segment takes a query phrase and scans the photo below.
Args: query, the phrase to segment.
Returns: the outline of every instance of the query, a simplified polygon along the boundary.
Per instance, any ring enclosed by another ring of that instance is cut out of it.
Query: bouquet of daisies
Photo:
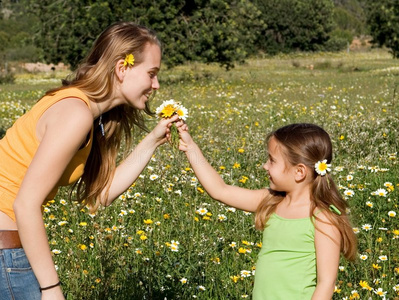
[[[169,100],[163,101],[163,102],[156,110],[156,114],[160,117],[166,119],[167,119],[177,114],[178,115],[180,119],[185,121],[188,116],[188,112],[186,108],[182,106],[180,102],[176,102],[175,100],[171,99]],[[170,129],[171,131],[171,140],[170,142],[174,149],[177,149],[179,144],[179,136],[178,131],[175,125],[173,123]]]

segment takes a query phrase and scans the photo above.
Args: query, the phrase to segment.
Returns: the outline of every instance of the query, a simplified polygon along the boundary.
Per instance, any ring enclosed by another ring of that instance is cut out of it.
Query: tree
[[[367,16],[368,24],[370,29],[370,33],[373,38],[373,43],[381,46],[385,46],[389,48],[395,58],[399,58],[399,2],[396,0],[380,0],[378,1],[370,1],[368,5],[368,11]]]
[[[311,51],[319,50],[326,43],[329,38],[329,33],[333,27],[333,10],[334,6],[332,0],[255,0],[256,5],[262,12],[263,20],[267,27],[258,43],[259,48],[271,54],[281,51],[286,52],[294,50]]]
[[[248,0],[229,1],[225,0],[135,0],[131,1],[123,0],[116,1],[84,0],[29,0],[32,11],[40,20],[36,42],[44,51],[46,61],[56,63],[60,61],[67,62],[73,67],[82,59],[98,35],[105,27],[118,20],[130,20],[154,29],[158,34],[164,46],[164,62],[169,66],[178,65],[190,60],[199,61],[207,63],[216,62],[227,68],[233,67],[235,61],[243,61],[250,53],[255,51],[252,45],[257,36],[256,29],[264,26],[263,21],[259,19],[260,11]],[[248,28],[256,30],[249,32]]]

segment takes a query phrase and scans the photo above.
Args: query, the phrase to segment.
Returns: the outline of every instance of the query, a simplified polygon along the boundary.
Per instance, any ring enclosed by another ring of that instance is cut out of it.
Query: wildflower
[[[377,264],[372,264],[372,267],[377,270],[382,269],[380,268],[382,267]]]
[[[169,118],[173,116],[174,114],[178,114],[179,115],[179,119],[186,120],[186,119],[188,115],[187,109],[185,108],[179,103],[171,99],[172,100],[163,101],[163,103],[156,109],[156,113],[159,117],[164,118]]]
[[[62,221],[58,222],[59,227],[60,226],[63,226],[67,224],[69,222],[65,221]]]
[[[357,290],[353,290],[352,292],[351,290],[351,295],[350,299],[360,299],[360,296]]]
[[[345,269],[345,267],[343,266],[339,266],[339,269],[342,273]]]
[[[218,215],[218,220],[222,222],[222,221],[226,221],[227,219],[227,217],[225,215],[221,214]]]
[[[398,284],[393,287],[394,291],[399,292],[399,284]]]
[[[66,205],[67,204],[66,200],[62,199],[61,198],[60,202],[62,205]]]
[[[379,256],[379,259],[382,261],[387,261],[388,259],[386,255],[381,255],[383,256]]]
[[[362,224],[362,229],[366,231],[368,231],[372,229],[372,226],[369,224],[364,224],[363,226]]]
[[[154,222],[150,219],[146,219],[143,221],[145,223],[143,224],[150,225]]]
[[[387,293],[386,291],[384,292],[382,288],[378,288],[377,290],[373,290],[375,291],[373,292],[381,297],[385,298],[385,294]]]
[[[357,234],[360,232],[360,231],[358,227],[354,227],[353,230],[354,233]]]
[[[366,207],[367,205],[368,207],[373,208],[374,205],[371,201],[367,201],[366,203]]]
[[[373,289],[368,285],[369,284],[365,281],[360,281],[359,284],[362,288],[363,289],[369,290],[369,291]]]
[[[143,235],[140,236],[140,239],[143,241],[149,238],[147,236],[143,234]]]
[[[327,159],[323,159],[325,160],[319,161],[315,164],[315,169],[316,173],[322,176],[326,175],[326,173],[331,171],[331,164],[329,164],[327,163]]]
[[[344,169],[344,167],[342,166],[338,166],[334,168],[334,171],[338,172],[342,172]]]
[[[233,166],[233,170],[234,169],[240,168],[240,164],[236,162],[235,162]]]
[[[242,278],[243,277],[250,277],[251,276],[251,272],[246,270],[243,270],[240,272]]]
[[[127,211],[125,210],[121,210],[121,213],[120,211],[119,216],[122,216],[127,215]]]
[[[238,252],[242,254],[247,253],[247,249],[240,247],[238,250]]]
[[[84,251],[87,249],[87,246],[83,244],[82,244],[78,246],[80,247],[79,248]]]
[[[389,211],[388,214],[389,217],[395,217],[396,216],[396,212],[394,211]]]
[[[378,189],[374,192],[372,192],[372,195],[374,195],[382,197],[386,197],[387,193],[388,192],[384,189],[380,188],[381,189]]]
[[[239,182],[243,183],[247,183],[246,182],[248,179],[249,178],[245,176],[241,176],[243,177],[239,180]]]
[[[151,174],[153,175],[150,175],[150,180],[154,181],[155,180],[159,177],[159,176],[155,174]]]
[[[171,243],[170,248],[172,252],[178,252],[179,242],[177,241],[172,240]]]
[[[186,284],[188,282],[187,278],[183,278],[181,280],[180,278],[180,282],[183,284]]]
[[[204,286],[200,285],[196,288],[198,288],[198,290],[205,291],[206,289]]]
[[[349,181],[353,180],[353,176],[351,175],[347,175],[346,180]]]
[[[233,275],[235,276],[230,276],[231,280],[235,283],[237,283],[237,281],[241,278],[239,276]]]
[[[354,195],[354,191],[349,189],[348,189],[344,191],[344,195],[346,196],[353,197]]]
[[[237,246],[236,242],[232,242],[228,245],[232,248],[235,248]]]
[[[196,213],[202,215],[206,215],[208,211],[206,208],[198,208],[200,209],[196,210]]]
[[[87,226],[87,222],[80,222],[79,225],[85,227],[83,226]]]
[[[57,249],[53,249],[52,252],[52,253],[56,254],[56,255],[61,253],[63,251],[61,251]]]
[[[365,254],[361,254],[360,257],[361,260],[367,260],[368,256]]]
[[[242,148],[241,148],[239,149],[238,150],[239,153],[244,153],[246,151]]]

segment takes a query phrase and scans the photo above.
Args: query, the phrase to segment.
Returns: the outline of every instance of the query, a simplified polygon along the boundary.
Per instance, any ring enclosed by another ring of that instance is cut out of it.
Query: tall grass
[[[384,52],[376,51],[366,53],[297,55],[266,59],[255,59],[228,72],[211,65],[193,64],[171,70],[162,70],[160,75],[161,87],[153,104],[154,109],[164,100],[172,98],[181,102],[189,109],[190,117],[188,121],[191,133],[211,163],[227,183],[254,189],[265,187],[269,184],[261,167],[265,160],[265,135],[272,130],[292,122],[311,122],[323,126],[330,134],[334,144],[333,175],[350,205],[353,225],[359,241],[359,259],[355,264],[341,260],[334,299],[377,299],[385,297],[391,299],[399,299],[399,251],[398,192],[399,188],[398,145],[398,85],[399,63]],[[167,144],[159,148],[148,166],[133,186],[109,207],[89,216],[88,209],[68,201],[65,189],[45,207],[44,218],[54,258],[68,299],[230,299],[251,298],[256,260],[261,246],[261,233],[254,229],[252,214],[232,209],[213,200],[204,192],[182,154],[174,153]],[[40,75],[18,75],[17,84],[3,86],[0,95],[1,128],[6,128],[48,88],[55,85],[53,79]],[[151,129],[156,123],[156,119],[148,119],[148,125]],[[144,132],[136,132],[137,143],[144,136]]]

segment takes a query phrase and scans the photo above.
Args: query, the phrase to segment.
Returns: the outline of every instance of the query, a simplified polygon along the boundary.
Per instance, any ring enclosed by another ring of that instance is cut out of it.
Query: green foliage
[[[331,0],[256,0],[255,2],[262,13],[262,17],[268,29],[264,31],[264,37],[258,40],[258,44],[261,49],[268,53],[287,52],[294,50],[313,51],[320,49],[325,44],[329,37],[329,33],[333,27],[333,4]]]
[[[39,33],[37,41],[38,46],[44,49],[44,58],[49,62],[57,63],[61,61],[70,63],[74,67],[84,57],[94,40],[105,27],[116,21],[123,20],[130,20],[148,26],[156,31],[164,45],[164,62],[169,66],[174,66],[189,61],[198,61],[208,63],[216,62],[227,68],[233,67],[235,61],[243,61],[250,53],[255,51],[251,45],[257,37],[256,31],[249,31],[248,28],[256,29],[263,26],[263,22],[258,20],[260,13],[249,0],[234,1],[218,0],[208,0],[186,1],[181,0],[165,1],[124,1],[66,1],[56,2],[48,0],[42,1],[30,0],[32,11],[39,19]]]
[[[372,41],[376,44],[380,46],[385,46],[391,49],[392,54],[395,58],[399,58],[399,2],[395,0],[381,0],[379,1],[370,1],[368,8],[368,24],[370,28],[370,32],[374,40]]]
[[[34,25],[37,21],[37,20],[34,16],[27,13],[25,7],[26,0],[22,0],[12,4],[11,1],[4,1],[0,2],[1,15],[0,22],[0,55],[2,60],[9,61],[37,61],[41,58],[41,53],[39,49],[33,45]]]

